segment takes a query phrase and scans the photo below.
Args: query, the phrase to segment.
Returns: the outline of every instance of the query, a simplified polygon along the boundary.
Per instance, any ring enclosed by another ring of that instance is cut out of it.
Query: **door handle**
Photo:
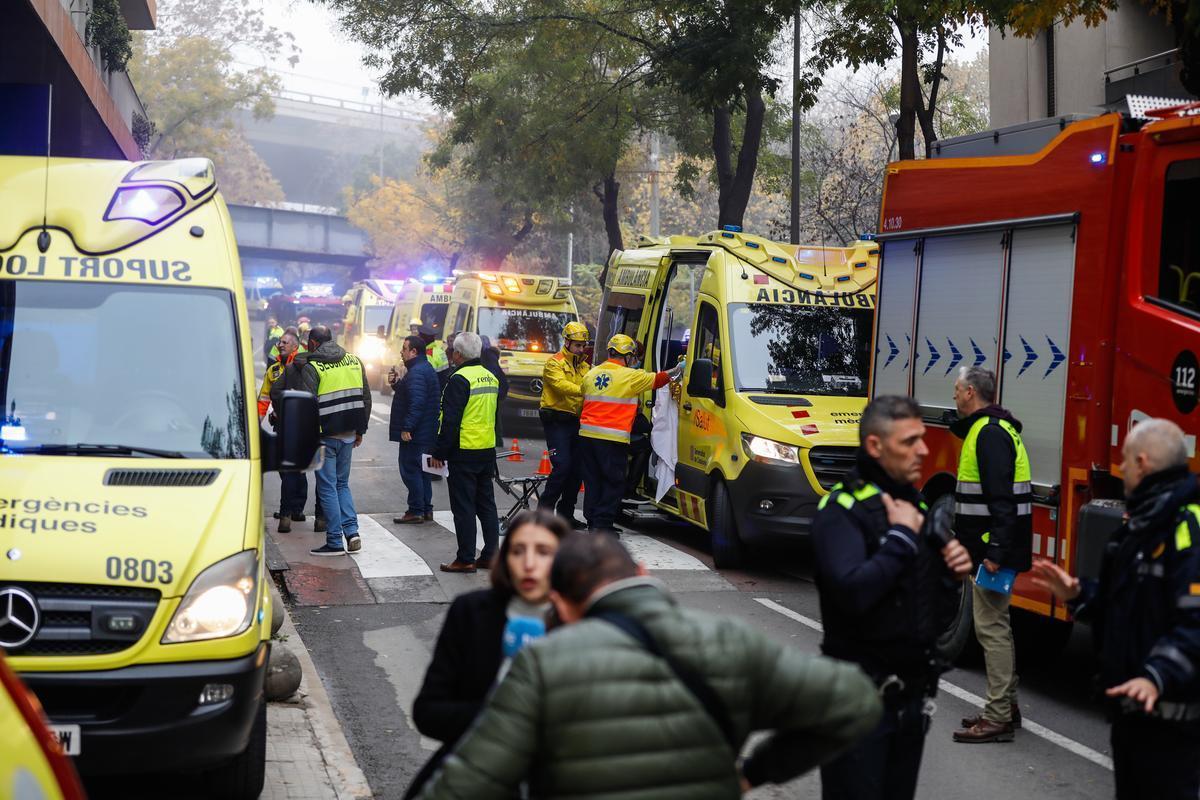
[[[683,410],[686,411],[690,412],[692,409],[692,404],[689,402],[684,402],[682,406]]]

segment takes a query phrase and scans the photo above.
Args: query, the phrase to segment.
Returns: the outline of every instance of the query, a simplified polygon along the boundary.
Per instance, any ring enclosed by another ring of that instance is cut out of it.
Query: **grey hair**
[[[996,398],[996,376],[994,372],[978,367],[964,367],[959,368],[957,380],[973,388],[981,399],[986,403],[994,403]]]
[[[476,333],[468,331],[458,332],[453,343],[453,350],[458,353],[466,360],[473,360],[479,358],[482,350],[482,342],[480,336]]]
[[[921,413],[919,405],[913,398],[905,396],[880,396],[871,401],[864,410],[859,422],[859,432],[860,444],[864,445],[869,434],[881,437],[887,436],[894,421],[905,419],[921,419]]]
[[[1189,459],[1184,432],[1175,422],[1161,418],[1151,418],[1140,422],[1133,427],[1126,437],[1125,448],[1134,455],[1145,454],[1150,467],[1155,471],[1186,465]]]

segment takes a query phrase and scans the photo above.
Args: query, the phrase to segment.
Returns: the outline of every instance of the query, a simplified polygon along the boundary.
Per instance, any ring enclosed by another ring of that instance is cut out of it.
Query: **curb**
[[[339,800],[370,800],[373,795],[365,776],[359,767],[335,714],[318,672],[304,643],[293,623],[286,605],[281,603],[284,613],[284,621],[278,634],[294,641],[300,646],[291,648],[300,663],[303,677],[299,691],[305,695],[308,716],[321,747],[327,773],[336,784],[331,787]]]

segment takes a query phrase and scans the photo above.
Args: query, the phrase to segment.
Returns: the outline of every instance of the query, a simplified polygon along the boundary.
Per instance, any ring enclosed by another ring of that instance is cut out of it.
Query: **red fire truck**
[[[1195,470],[1200,326],[1200,103],[1153,111],[1034,123],[944,142],[937,158],[888,165],[881,214],[882,240],[871,395],[902,394],[914,396],[923,409],[931,452],[924,474],[926,492],[934,497],[952,491],[960,443],[947,429],[955,417],[952,385],[961,366],[982,366],[998,374],[998,401],[1024,423],[1023,438],[1031,458],[1035,495],[1033,548],[1035,557],[1050,558],[1074,574],[1096,575],[1106,539],[1122,518],[1121,449],[1127,431],[1141,419],[1166,416],[1184,427]],[[1013,606],[1056,620],[1070,620],[1066,608],[1021,575],[1014,591]]]

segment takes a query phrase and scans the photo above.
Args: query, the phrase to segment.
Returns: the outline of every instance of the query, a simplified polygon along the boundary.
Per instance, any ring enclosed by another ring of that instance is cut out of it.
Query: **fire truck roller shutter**
[[[899,239],[886,241],[883,246],[883,258],[880,266],[876,313],[877,327],[876,351],[872,393],[873,397],[888,395],[908,395],[912,353],[913,307],[916,288],[918,245],[917,239]]]
[[[1073,224],[1042,227],[1018,228],[1012,234],[1004,330],[1005,353],[999,383],[999,403],[1010,410],[1024,425],[1021,436],[1029,455],[1035,495],[1060,482],[1073,285],[1075,249]]]
[[[914,378],[914,396],[930,419],[940,421],[946,411],[953,412],[953,388],[960,366],[976,366],[998,371],[1003,267],[1004,263],[1003,230],[929,237],[924,240],[921,264],[917,322],[915,329]]]

